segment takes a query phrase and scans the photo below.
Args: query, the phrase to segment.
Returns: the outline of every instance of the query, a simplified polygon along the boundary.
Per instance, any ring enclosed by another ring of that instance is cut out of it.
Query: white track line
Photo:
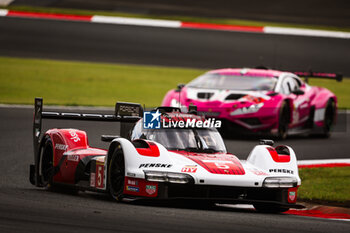
[[[91,22],[96,23],[118,24],[126,25],[145,26],[157,27],[176,28],[180,28],[181,26],[181,21],[167,20],[144,19],[132,18],[121,17],[101,16],[100,16],[96,15],[92,17]]]
[[[346,39],[350,39],[350,34],[349,32],[331,31],[322,30],[306,29],[293,28],[273,27],[265,26],[263,30],[264,30],[264,33],[269,34],[293,35],[302,36],[326,37],[337,38]]]
[[[325,159],[321,160],[300,160],[297,162],[299,166],[300,165],[311,165],[326,164],[330,164],[345,163],[349,163],[350,165],[350,159]]]
[[[8,10],[4,9],[0,9],[0,16],[4,17],[5,16],[8,14]]]

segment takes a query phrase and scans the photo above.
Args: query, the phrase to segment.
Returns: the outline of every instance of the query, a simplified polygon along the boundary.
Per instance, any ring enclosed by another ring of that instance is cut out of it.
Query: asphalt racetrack
[[[166,29],[52,21],[6,18],[0,18],[0,56],[28,57],[105,62],[209,68],[264,65],[272,67],[294,69],[322,69],[322,71],[341,71],[345,74],[350,74],[349,59],[349,40],[321,38],[260,35],[248,33],[219,32],[200,30]],[[217,207],[209,209],[195,205],[182,205],[178,203],[143,203],[129,204],[113,202],[105,195],[86,192],[77,194],[54,192],[36,188],[28,182],[29,164],[33,162],[32,131],[33,110],[29,108],[8,108],[0,107],[0,172],[0,232],[85,232],[210,232],[332,232],[350,232],[350,222],[319,219],[280,214],[260,214],[252,210]],[[349,149],[349,115],[344,115],[347,119],[340,121],[340,129],[329,139],[294,137],[282,142],[293,147],[300,159],[347,158]],[[59,127],[73,127],[87,130],[91,146],[107,147],[109,145],[99,140],[101,134],[115,134],[119,126],[110,123],[66,122],[50,120],[44,123],[44,128]],[[227,149],[242,159],[245,159],[257,140],[236,140],[226,140]]]
[[[1,233],[10,232],[129,232],[209,232],[260,232],[266,229],[271,232],[350,232],[350,222],[320,219],[281,214],[261,214],[249,209],[240,209],[217,207],[206,209],[194,204],[172,203],[117,203],[109,199],[106,195],[87,192],[82,192],[78,194],[53,192],[34,187],[28,181],[29,165],[33,160],[32,133],[32,126],[33,108],[14,108],[0,107],[1,132],[0,141],[0,169],[1,173],[0,184],[0,229]],[[343,132],[337,132],[329,139],[310,138],[310,139],[297,137],[283,141],[295,149],[298,159],[343,158],[348,156],[349,146],[349,129]],[[117,123],[45,120],[43,124],[43,130],[54,127],[72,127],[87,130],[89,137],[90,145],[107,148],[108,144],[100,141],[100,134],[116,134],[118,127]],[[240,158],[245,159],[257,140],[225,140],[228,150]],[[96,111],[84,111],[92,113]]]
[[[347,63],[350,59],[350,40],[344,39],[290,36],[203,30],[181,29],[129,26],[46,20],[8,18],[0,18],[0,56],[28,57],[101,62],[140,64],[202,68],[253,67],[263,65],[272,68],[290,70],[305,71],[340,72],[350,77],[350,67]]]

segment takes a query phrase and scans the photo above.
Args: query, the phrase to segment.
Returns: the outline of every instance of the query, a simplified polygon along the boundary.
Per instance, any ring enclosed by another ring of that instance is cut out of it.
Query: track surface
[[[350,67],[347,63],[350,59],[350,40],[343,39],[289,36],[202,30],[176,29],[113,25],[28,19],[8,18],[0,18],[0,56],[9,56],[28,57],[105,62],[115,62],[137,64],[172,66],[204,68],[239,67],[254,67],[258,65],[263,65],[273,68],[291,70],[307,70],[312,69],[316,71],[341,72],[345,75],[350,75]]]
[[[32,145],[32,123],[33,109],[26,109],[0,108],[0,128],[1,132],[0,139],[0,169],[1,173],[0,184],[0,232],[7,232],[153,232],[230,232],[234,231],[245,232],[259,232],[263,229],[269,229],[269,232],[350,232],[350,223],[280,214],[276,215],[268,214],[259,214],[252,210],[221,208],[217,207],[209,210],[192,206],[183,206],[176,204],[132,204],[116,203],[112,201],[105,195],[86,192],[78,195],[45,191],[31,186],[28,180],[28,165],[33,162]],[[341,157],[346,155],[343,151],[349,151],[349,129],[347,132],[337,133],[330,140],[314,139],[290,139],[284,142],[293,146],[296,150],[299,159],[304,159],[329,157],[330,150],[335,157]],[[111,123],[94,123],[70,121],[45,120],[43,128],[58,127],[75,127],[87,130],[91,145],[105,147],[109,145],[98,141],[101,134],[114,134],[119,126]],[[256,141],[243,141],[227,140],[226,142],[231,152],[235,152],[240,158],[244,158]],[[323,144],[328,144],[327,150],[319,150],[319,146]],[[312,151],[318,151],[317,155]]]
[[[110,11],[156,15],[172,15],[199,16],[221,18],[234,18],[264,21],[286,22],[292,23],[322,25],[345,26],[350,26],[349,15],[349,1],[345,0],[335,0],[329,1],[321,0],[295,0],[291,1],[269,0],[259,1],[261,0],[247,0],[243,1],[237,0],[218,0],[214,1],[210,0],[148,0],[98,0],[100,1],[92,0],[16,0],[10,5],[27,5],[66,8],[86,9]]]

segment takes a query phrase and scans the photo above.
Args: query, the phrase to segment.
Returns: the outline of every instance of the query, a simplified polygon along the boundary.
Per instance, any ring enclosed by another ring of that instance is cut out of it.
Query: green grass
[[[59,13],[65,14],[88,15],[93,15],[116,16],[126,17],[143,18],[164,19],[173,20],[177,20],[191,22],[211,23],[220,24],[236,25],[257,26],[264,26],[287,27],[303,28],[312,29],[326,30],[337,31],[343,31],[350,32],[350,28],[333,27],[329,26],[311,25],[280,23],[260,21],[246,20],[237,19],[215,18],[210,18],[183,16],[152,15],[140,14],[132,14],[119,12],[103,11],[81,10],[77,9],[55,8],[43,7],[21,6],[11,6],[6,8],[8,9],[22,11],[38,12]]]
[[[35,96],[39,96],[44,98],[44,103],[54,105],[74,105],[97,106],[112,106],[117,101],[139,102],[148,106],[159,106],[164,96],[168,90],[176,87],[178,83],[185,83],[204,72],[204,70],[172,68],[126,65],[105,64],[93,63],[29,59],[0,57],[0,103],[17,104],[32,104]]]
[[[309,82],[310,85],[324,87],[332,91],[337,96],[338,100],[338,107],[341,108],[346,109],[350,109],[350,79],[348,78],[344,78],[342,82],[338,82],[333,80],[321,79],[315,79],[311,78],[310,77]]]
[[[302,184],[298,191],[298,198],[306,201],[326,203],[336,203],[341,204],[346,206],[350,206],[350,167],[335,167],[333,168],[307,168],[299,169],[299,174],[302,180]]]
[[[198,69],[178,68],[132,65],[122,65],[98,63],[47,60],[16,58],[0,57],[0,103],[15,104],[32,104],[34,97],[39,96],[44,98],[45,104],[58,105],[112,106],[117,100],[121,101],[138,102],[150,107],[159,106],[163,98],[167,91],[174,88],[180,83],[186,83],[198,76],[207,70]],[[339,108],[350,108],[350,79],[344,79],[343,84],[332,80],[326,80],[312,79],[310,81],[312,85],[317,85],[326,87],[330,89],[339,97]]]

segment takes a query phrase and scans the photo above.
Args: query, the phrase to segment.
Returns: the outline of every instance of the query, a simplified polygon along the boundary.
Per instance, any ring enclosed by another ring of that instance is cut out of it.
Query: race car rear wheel
[[[280,139],[284,139],[287,137],[289,120],[290,116],[289,108],[287,104],[287,102],[283,102],[281,107],[280,110],[279,117],[278,121],[279,121],[278,127],[278,131],[277,138]]]
[[[326,106],[324,119],[323,134],[321,134],[325,137],[330,137],[330,132],[332,128],[334,123],[336,110],[334,101],[331,99],[329,99]]]
[[[285,212],[289,210],[289,208],[285,207],[277,206],[279,205],[265,204],[255,204],[253,205],[257,212],[266,213],[280,213]]]
[[[116,149],[113,154],[109,164],[108,175],[108,187],[111,197],[118,201],[121,201],[123,197],[124,186],[125,172],[125,165],[123,152],[121,148],[116,148]]]
[[[54,171],[53,162],[53,147],[52,142],[50,138],[46,138],[44,143],[40,151],[41,158],[40,169],[42,185],[49,188],[52,187],[53,175]]]

